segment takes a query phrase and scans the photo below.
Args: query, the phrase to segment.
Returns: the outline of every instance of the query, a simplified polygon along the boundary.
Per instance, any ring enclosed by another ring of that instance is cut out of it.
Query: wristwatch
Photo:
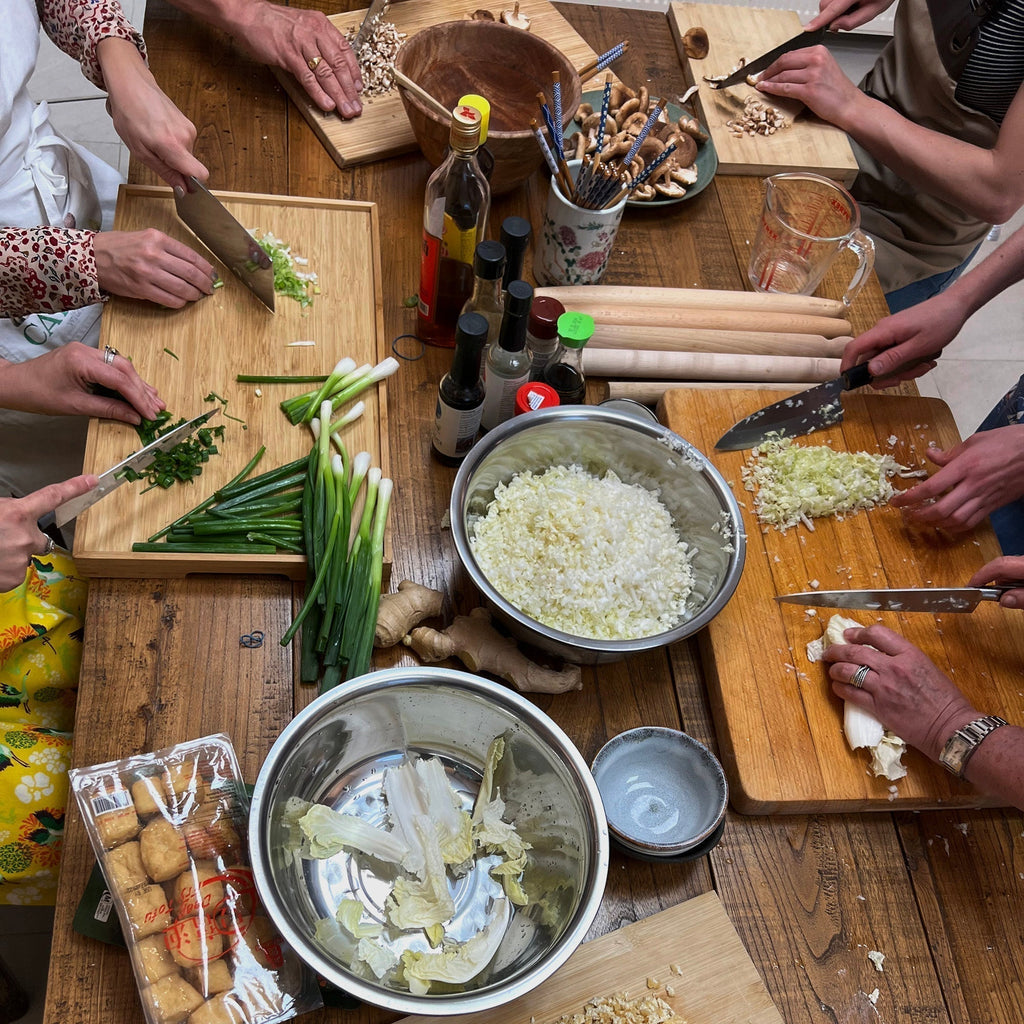
[[[963,779],[968,761],[985,737],[998,728],[1008,724],[1005,720],[997,716],[985,716],[971,722],[954,732],[944,746],[939,758],[940,763],[959,779]]]

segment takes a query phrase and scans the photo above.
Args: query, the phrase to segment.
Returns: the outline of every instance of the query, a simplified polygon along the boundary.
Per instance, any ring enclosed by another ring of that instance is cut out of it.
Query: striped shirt
[[[980,26],[977,41],[956,87],[955,99],[962,104],[989,116],[1000,125],[1024,79],[1024,0],[1004,0]]]

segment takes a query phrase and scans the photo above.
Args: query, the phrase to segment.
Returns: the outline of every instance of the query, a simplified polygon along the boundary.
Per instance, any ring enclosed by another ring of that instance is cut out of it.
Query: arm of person
[[[1024,85],[1018,91],[1003,121],[994,148],[986,149],[909,121],[888,105],[864,94],[848,79],[824,45],[789,52],[771,65],[757,81],[757,88],[765,94],[799,100],[820,117],[845,131],[872,155],[918,189],[955,205],[985,223],[1005,223],[1024,203]]]
[[[893,5],[896,0],[821,0],[818,14],[805,25],[807,32],[822,27],[829,27],[835,30],[851,30],[869,22]]]
[[[1024,581],[1024,556],[1002,556],[989,562],[972,575],[967,585],[974,587],[983,587],[991,584],[1002,585]],[[1024,608],[1024,587],[1009,591],[1001,597],[1000,604],[1008,608]]]
[[[954,731],[983,716],[947,676],[917,647],[885,626],[848,628],[844,634],[845,643],[830,646],[824,653],[835,694],[872,714],[887,728],[937,763],[944,747]],[[966,764],[965,778],[979,789],[1024,809],[1024,729],[1014,725],[999,727],[982,741]],[[862,664],[870,668],[860,689],[849,682]]]
[[[298,80],[316,105],[323,111],[336,110],[341,117],[347,119],[358,116],[362,110],[359,94],[363,87],[357,59],[346,39],[321,11],[289,8],[262,0],[169,0],[174,6],[224,31],[236,39],[246,52],[260,62],[286,70]]]

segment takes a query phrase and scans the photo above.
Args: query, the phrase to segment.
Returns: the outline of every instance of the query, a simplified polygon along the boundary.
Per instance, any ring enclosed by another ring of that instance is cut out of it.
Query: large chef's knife
[[[781,56],[790,51],[816,45],[823,42],[828,28],[824,27],[811,31],[802,31],[792,38],[782,43],[761,56],[746,62],[736,70],[724,78],[707,78],[703,79],[714,89],[721,89],[745,83],[748,77],[762,72]]]
[[[1008,591],[1024,587],[1024,582],[1017,581],[1006,585],[983,588],[925,588],[817,591],[804,592],[777,596],[775,601],[848,609],[943,613],[973,611],[981,601],[997,601]]]
[[[54,514],[56,524],[59,528],[69,522],[126,481],[125,471],[130,469],[137,471],[144,469],[152,463],[159,453],[172,449],[219,411],[218,406],[167,432],[141,449],[99,475],[97,484],[86,493],[71,499],[57,507]]]
[[[366,42],[367,37],[372,30],[375,21],[385,5],[386,0],[372,0],[372,1],[354,38],[351,44],[351,48],[358,58],[359,50],[362,44]]]
[[[869,383],[873,379],[867,368],[867,362],[853,366],[837,378],[765,407],[741,420],[728,430],[715,445],[716,450],[731,451],[754,447],[774,433],[789,437],[804,435],[840,423],[844,413],[840,396],[843,391],[854,389]]]
[[[242,282],[272,312],[275,308],[274,277],[272,260],[255,239],[205,186],[194,177],[189,177],[188,182],[190,192],[178,187],[174,191],[177,214],[199,238]]]

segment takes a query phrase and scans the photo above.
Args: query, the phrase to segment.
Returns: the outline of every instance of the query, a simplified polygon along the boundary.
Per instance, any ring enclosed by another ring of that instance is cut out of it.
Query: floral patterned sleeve
[[[99,88],[104,89],[104,84],[96,53],[97,44],[105,38],[119,38],[127,40],[137,47],[145,59],[146,53],[144,40],[126,18],[117,0],[42,0],[42,25],[47,34],[61,50],[78,60],[86,77]]]
[[[82,307],[106,299],[99,286],[94,251],[95,232],[43,226],[30,228],[0,228],[0,317],[15,317],[34,312],[53,312]]]

